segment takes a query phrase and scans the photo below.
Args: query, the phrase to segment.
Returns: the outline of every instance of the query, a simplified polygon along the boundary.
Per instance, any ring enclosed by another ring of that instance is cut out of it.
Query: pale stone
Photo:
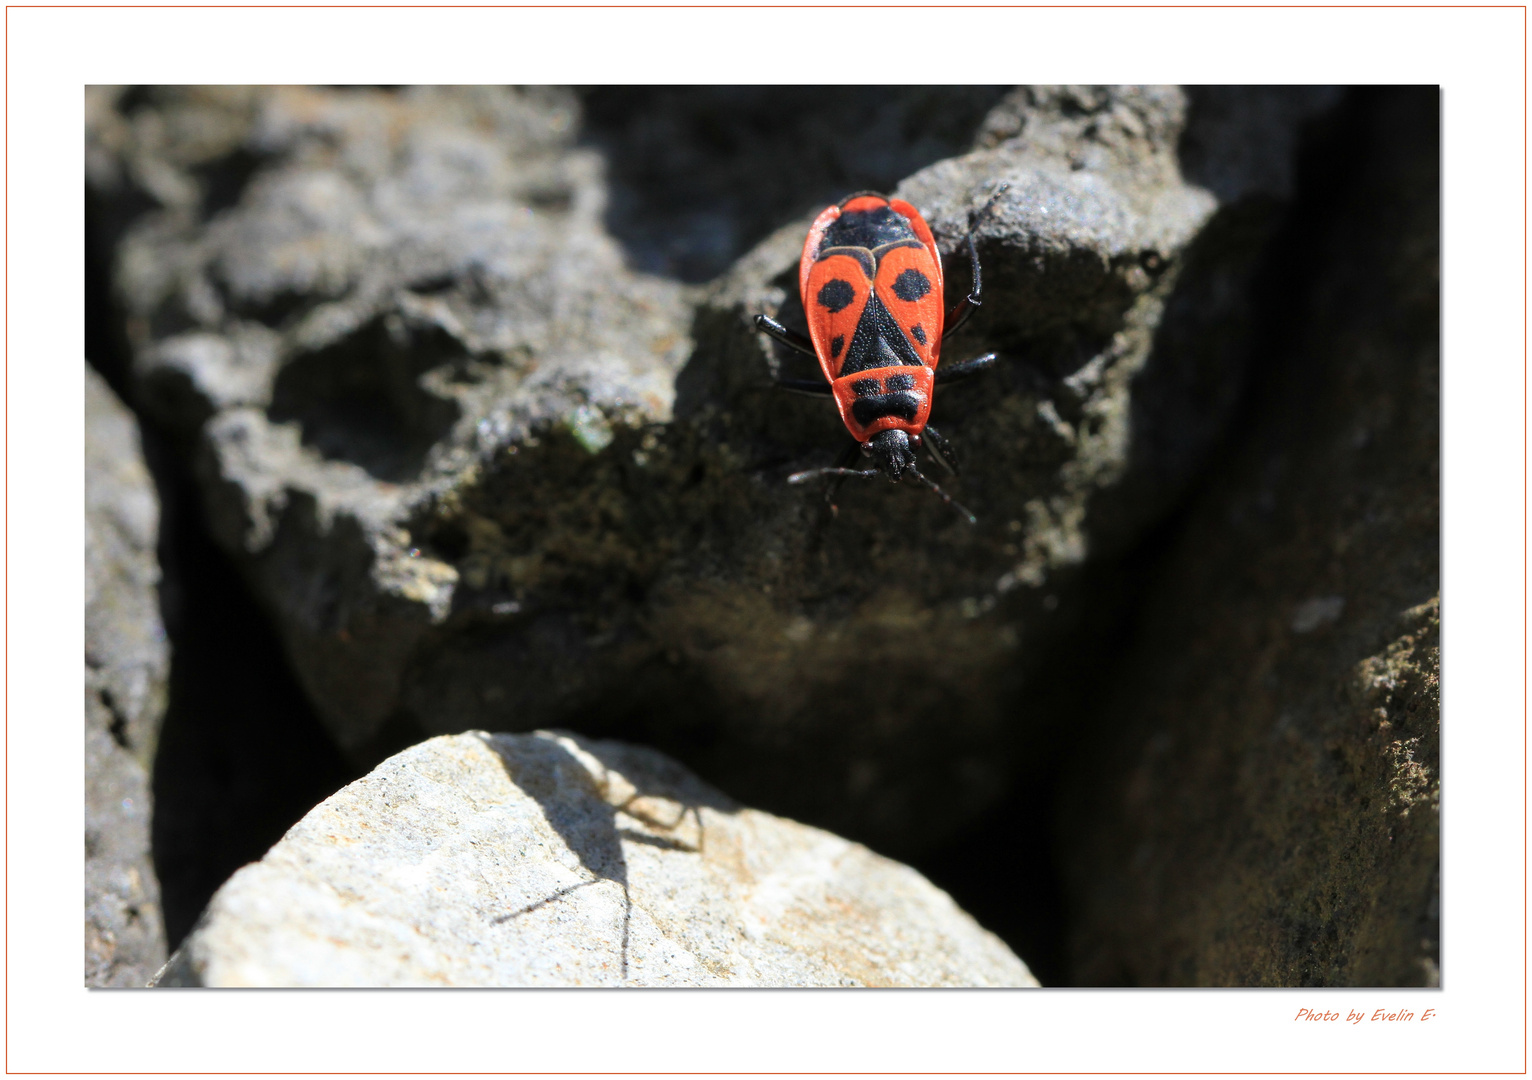
[[[254,986],[512,985],[537,986],[1037,986],[1027,967],[916,871],[822,830],[739,806],[654,750],[549,732],[513,736],[471,732],[429,740],[393,757],[307,814],[259,863],[244,867],[218,892],[191,936],[157,978],[159,985]]]

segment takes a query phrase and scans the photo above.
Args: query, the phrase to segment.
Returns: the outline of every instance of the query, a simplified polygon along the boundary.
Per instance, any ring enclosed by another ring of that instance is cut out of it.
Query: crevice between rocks
[[[240,865],[256,860],[309,809],[359,774],[334,747],[296,681],[272,627],[243,580],[207,530],[201,498],[176,440],[138,406],[128,375],[130,361],[120,315],[111,297],[109,261],[124,222],[107,223],[86,199],[85,328],[87,359],[135,413],[161,510],[157,555],[161,568],[160,609],[172,650],[167,705],[153,766],[152,860],[159,880],[167,946],[174,951],[215,891]],[[127,727],[104,694],[113,715],[112,736],[126,748]]]

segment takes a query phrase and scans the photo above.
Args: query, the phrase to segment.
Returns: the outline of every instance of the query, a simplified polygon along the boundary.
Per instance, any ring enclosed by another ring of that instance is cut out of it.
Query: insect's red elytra
[[[980,304],[980,267],[971,223],[989,209],[1008,185],[1001,184],[971,222],[967,243],[972,266],[973,290],[949,309],[945,307],[942,263],[932,230],[909,202],[870,192],[857,192],[819,214],[810,228],[800,260],[800,293],[809,328],[808,338],[761,314],[756,317],[757,328],[789,346],[816,357],[825,381],[777,380],[786,390],[832,396],[845,426],[875,468],[859,470],[838,466],[804,471],[788,477],[791,484],[817,477],[884,476],[897,483],[906,472],[927,486],[972,523],[978,520],[917,469],[914,451],[923,445],[951,473],[958,472],[950,446],[928,422],[935,386],[985,370],[995,362],[995,353],[937,371],[942,343]]]

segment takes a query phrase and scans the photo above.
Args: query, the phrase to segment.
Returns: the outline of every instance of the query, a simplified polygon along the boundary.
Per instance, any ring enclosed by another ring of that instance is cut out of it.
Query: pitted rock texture
[[[971,529],[926,491],[847,483],[832,514],[816,490],[786,486],[787,474],[832,459],[847,438],[829,406],[773,392],[770,375],[806,376],[804,358],[779,354],[750,324],[761,311],[803,328],[793,283],[804,230],[825,196],[815,187],[776,231],[705,289],[630,270],[615,238],[598,152],[580,142],[580,100],[562,91],[162,90],[90,111],[93,175],[128,177],[162,208],[137,220],[121,249],[117,277],[145,404],[198,448],[216,535],[241,561],[276,619],[304,685],[343,748],[365,761],[424,732],[566,725],[666,748],[743,799],[903,853],[927,849],[995,804],[1044,745],[1082,628],[1112,606],[1095,566],[1132,545],[1188,488],[1226,424],[1244,383],[1250,282],[1291,182],[1270,163],[1335,96],[1316,90],[1184,92],[1170,87],[1017,90],[974,124],[974,149],[887,184],[923,210],[949,253],[1000,182],[1011,186],[976,228],[985,268],[985,308],[944,350],[949,361],[997,348],[1003,361],[991,377],[941,391],[933,416],[967,463],[953,493],[981,517]],[[732,149],[774,194],[793,164],[769,138]],[[912,107],[892,163],[917,161],[946,117]],[[793,145],[809,161],[839,133],[809,124]],[[620,150],[643,134],[604,141],[621,189],[635,174]],[[1182,159],[1187,147],[1213,184],[1191,183]],[[964,260],[948,261],[954,290],[967,286]]]
[[[85,368],[85,985],[90,986],[143,986],[164,960],[166,948],[157,884],[150,857],[151,800],[149,774],[165,705],[169,652],[159,614],[156,590],[160,575],[155,553],[159,505],[142,455],[136,421],[98,374]]]
[[[174,175],[177,183],[139,184],[162,208],[138,218],[119,250],[117,281],[144,409],[200,447],[214,533],[241,556],[282,622],[301,675],[343,746],[353,750],[375,739],[397,706],[399,674],[421,634],[449,612],[458,571],[448,563],[422,558],[401,526],[412,500],[473,475],[487,455],[525,435],[538,421],[564,421],[598,443],[611,417],[641,422],[668,416],[674,373],[688,352],[687,308],[678,284],[625,271],[619,246],[599,226],[604,196],[597,156],[574,146],[576,103],[567,91],[419,90],[401,94],[216,88],[166,92],[158,106],[123,98],[128,114],[99,108],[91,146],[116,146],[123,174]]]
[[[471,732],[436,738],[395,756],[315,809],[259,862],[239,871],[216,895],[200,923],[157,979],[160,986],[1036,986],[1024,964],[916,872],[822,831],[739,806],[657,752],[550,732],[516,736]]]
[[[1080,985],[1435,985],[1438,979],[1440,628],[1439,108],[1436,88],[1361,93],[1349,104],[1339,142],[1364,165],[1307,228],[1302,264],[1320,271],[1293,289],[1299,307],[1265,366],[1244,435],[1196,504],[1147,593],[1135,642],[1060,789],[1066,796],[1059,830],[1072,907],[1071,978]]]

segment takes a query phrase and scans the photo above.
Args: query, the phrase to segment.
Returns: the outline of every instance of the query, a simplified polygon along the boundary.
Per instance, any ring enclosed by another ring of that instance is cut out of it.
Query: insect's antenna
[[[908,470],[919,480],[927,486],[934,492],[947,504],[963,516],[971,526],[977,525],[977,518],[965,507],[955,501],[938,485],[926,477],[916,469]]]
[[[800,484],[819,476],[851,476],[868,478],[879,476],[878,469],[856,470],[845,468],[825,467],[803,471],[790,475],[787,479],[788,484]]]
[[[970,231],[974,228],[990,211],[1000,196],[1009,188],[1010,184],[1006,181],[1001,183],[993,192],[982,208],[970,216]]]

